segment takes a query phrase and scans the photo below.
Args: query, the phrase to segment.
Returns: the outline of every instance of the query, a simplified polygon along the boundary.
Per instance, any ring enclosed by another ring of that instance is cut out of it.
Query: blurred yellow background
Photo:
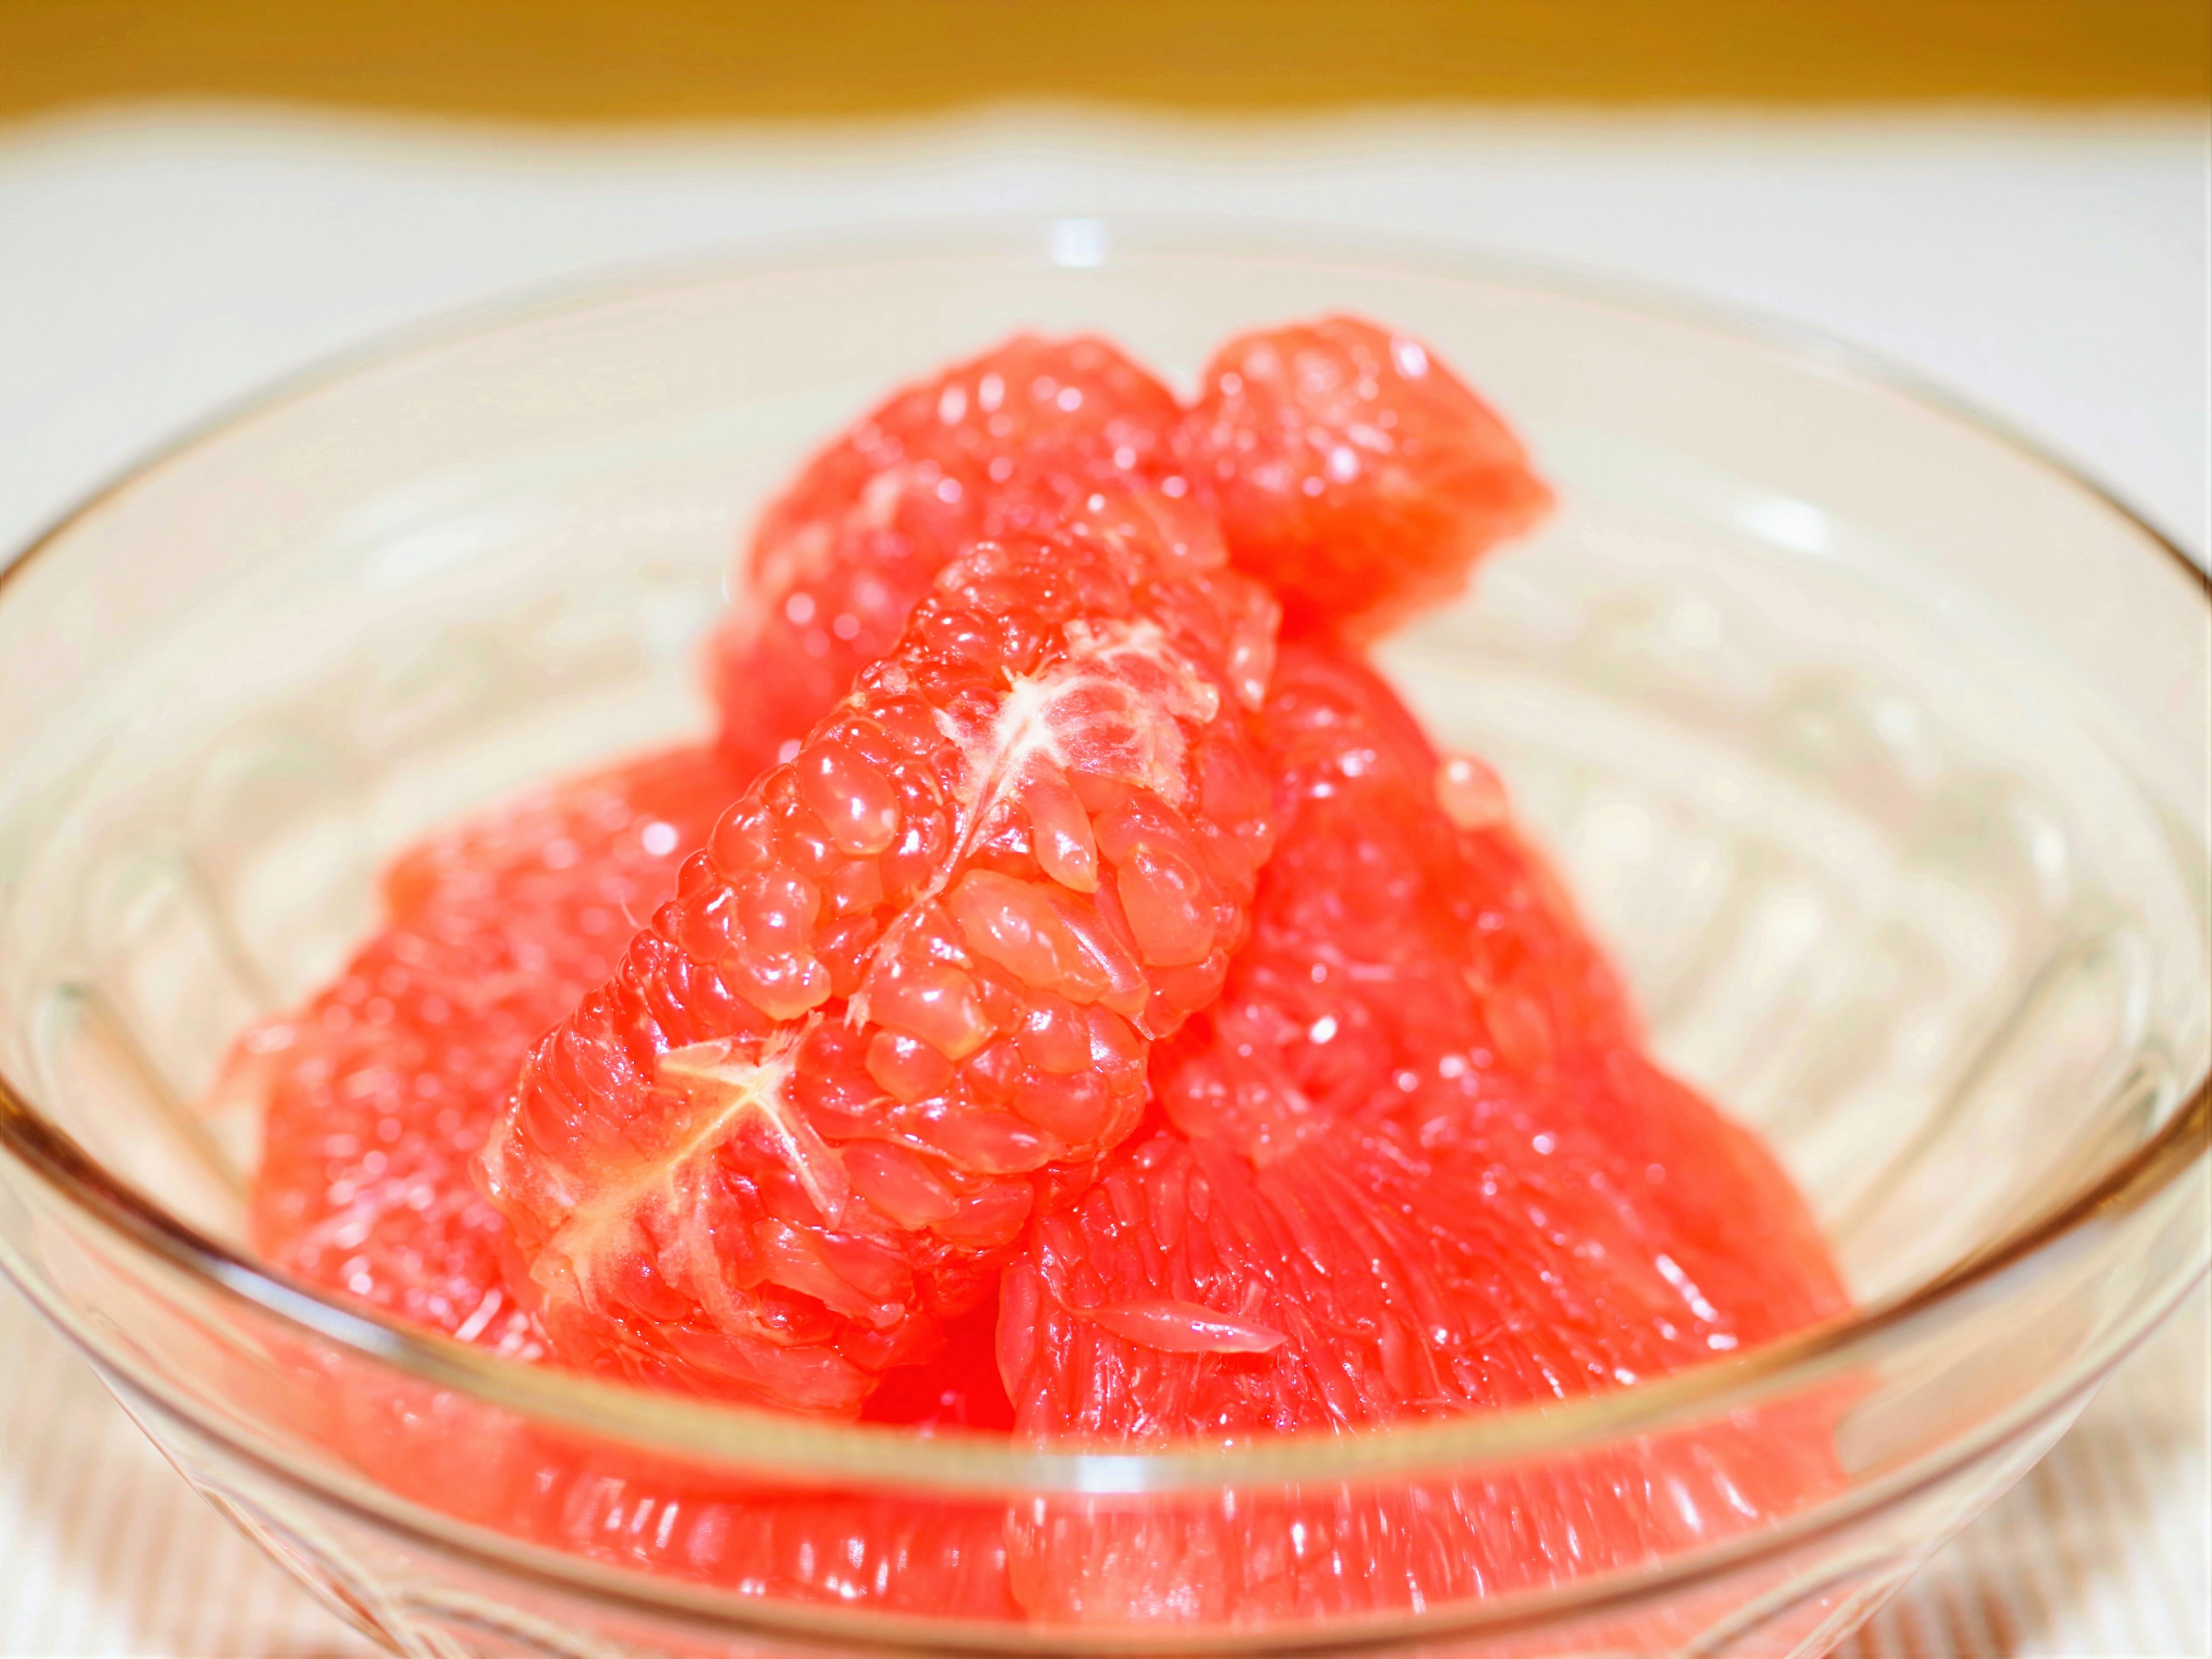
[[[1233,110],[1414,101],[1860,103],[1928,100],[2195,103],[2212,98],[2212,4],[2203,0],[821,0],[781,5],[653,0],[0,0],[0,117],[120,99],[198,97],[299,100],[428,112],[548,119],[659,121],[907,111],[981,99],[1066,97]]]

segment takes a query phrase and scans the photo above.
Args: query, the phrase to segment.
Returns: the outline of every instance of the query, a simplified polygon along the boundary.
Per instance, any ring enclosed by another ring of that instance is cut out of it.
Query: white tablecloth
[[[2208,532],[2208,137],[2203,122],[2006,117],[1393,117],[1204,124],[1028,112],[888,126],[557,138],[203,110],[127,112],[0,131],[0,550],[9,548],[138,453],[274,376],[408,320],[528,284],[799,231],[944,215],[1168,213],[1312,220],[1492,247],[1563,265],[1632,275],[1809,322],[1910,362],[2081,460],[2202,556]],[[2200,1656],[2212,1641],[2206,1304],[2203,1297],[2127,1366],[2052,1457],[1950,1549],[1858,1640],[1863,1655]],[[355,1652],[362,1646],[200,1506],[57,1340],[0,1287],[0,1655],[299,1655]]]

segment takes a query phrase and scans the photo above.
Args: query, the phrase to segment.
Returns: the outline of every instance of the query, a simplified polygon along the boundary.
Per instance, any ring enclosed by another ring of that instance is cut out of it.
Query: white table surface
[[[129,110],[0,131],[0,551],[11,548],[137,455],[274,377],[410,320],[532,285],[796,233],[949,215],[1153,212],[1311,221],[1484,246],[1559,265],[1632,276],[1812,324],[1906,362],[2076,459],[2202,558],[2208,544],[2208,131],[2202,120],[2027,117],[1395,116],[1205,124],[1030,110],[893,125],[557,137],[238,111]],[[2203,1297],[2124,1369],[2051,1458],[1935,1562],[1857,1643],[1863,1655],[2199,1656],[2212,1650],[2206,1314]],[[200,1506],[57,1340],[0,1287],[0,1655],[325,1655],[362,1647]]]

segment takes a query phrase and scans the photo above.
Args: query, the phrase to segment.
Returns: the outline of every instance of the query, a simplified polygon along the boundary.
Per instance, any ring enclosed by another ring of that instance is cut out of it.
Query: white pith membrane
[[[939,729],[962,750],[963,763],[951,848],[929,880],[875,946],[862,986],[847,1005],[846,1022],[856,1028],[869,1022],[869,986],[894,963],[917,920],[942,897],[956,871],[966,865],[981,836],[1006,811],[1018,811],[1021,787],[1043,769],[1106,770],[1180,808],[1187,798],[1185,722],[1203,726],[1219,714],[1218,691],[1149,618],[1095,624],[1076,618],[1063,626],[1066,653],[1031,676],[1013,675],[991,723],[977,732],[939,710]]]

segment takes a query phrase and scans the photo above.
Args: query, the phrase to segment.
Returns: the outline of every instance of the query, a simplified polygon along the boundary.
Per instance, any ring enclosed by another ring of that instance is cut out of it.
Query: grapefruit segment
[[[1502,1079],[1468,1076],[1388,1112],[1341,1120],[1285,1157],[1258,1169],[1224,1144],[1163,1134],[1117,1154],[1100,1182],[1068,1207],[1040,1220],[1002,1283],[999,1348],[1018,1433],[1050,1443],[1111,1446],[1361,1427],[1604,1393],[1732,1353],[1844,1310],[1842,1289],[1779,1170],[1744,1158],[1716,1115],[1678,1130],[1668,1185],[1698,1191],[1695,1217],[1654,1202],[1646,1175],[1583,1113]],[[1368,1490],[1319,1484],[1188,1498],[1048,1500],[1010,1516],[1012,1589],[1032,1618],[1057,1622],[1255,1621],[1418,1608],[1620,1567],[1781,1518],[1841,1484],[1831,1437],[1836,1401],[1821,1399],[1747,1412],[1638,1444],[1493,1472]]]
[[[1827,1399],[1733,1413],[1724,1421],[1614,1447],[1455,1478],[1415,1478],[1381,1488],[1328,1482],[1135,1498],[1060,1498],[1013,1510],[1006,1522],[1008,1589],[1032,1622],[1128,1630],[1132,1640],[1164,1624],[1244,1630],[1351,1616],[1405,1616],[1640,1565],[1762,1526],[1841,1487],[1844,1477],[1830,1446],[1836,1405]],[[1589,1637],[1594,1653],[1671,1653],[1713,1627],[1746,1598],[1741,1586],[1723,1585],[1707,1602],[1625,1614]]]
[[[215,1089],[219,1097],[251,1102],[264,1127],[249,1219],[258,1250],[305,1278],[430,1328],[519,1354],[534,1351],[539,1335],[501,1276],[504,1226],[465,1173],[531,1043],[611,969],[636,922],[673,892],[680,850],[697,843],[738,786],[713,750],[682,748],[532,793],[419,842],[396,860],[383,882],[387,921],[332,984],[297,1009],[254,1026],[234,1046]]]
[[[1370,641],[1418,609],[1459,591],[1477,556],[1498,543],[1527,530],[1549,510],[1552,498],[1511,428],[1418,339],[1352,317],[1335,315],[1237,337],[1218,349],[1202,373],[1200,395],[1176,437],[1178,453],[1212,497],[1236,562],[1272,585],[1283,599],[1286,629]]]
[[[1622,988],[1549,868],[1498,811],[1462,829],[1438,795],[1470,762],[1439,756],[1397,696],[1354,653],[1335,645],[1285,641],[1259,726],[1261,756],[1273,777],[1282,830],[1255,891],[1250,939],[1231,965],[1222,996],[1153,1054],[1152,1083],[1170,1121],[1194,1137],[1221,1137],[1261,1161],[1280,1155],[1333,1120],[1369,1107],[1391,1104],[1442,1066],[1541,1072],[1554,1045],[1632,1043],[1636,1024]]]
[[[1760,1143],[1644,1060],[1627,1001],[1558,885],[1504,822],[1496,781],[1437,757],[1387,686],[1339,646],[1286,642],[1261,724],[1261,753],[1275,772],[1281,830],[1255,900],[1253,932],[1218,1003],[1155,1050],[1152,1073],[1168,1125],[1114,1155],[1092,1188],[1035,1222],[1000,1285],[1000,1362],[1020,1434],[1105,1446],[1362,1427],[1601,1393],[1729,1355],[1844,1310],[1847,1299],[1814,1223]],[[1620,1565],[1782,1515],[1834,1486],[1825,1405],[1750,1414],[1640,1449],[1384,1493],[1321,1489],[1237,1493],[1224,1502],[1054,1501],[1014,1518],[1010,1571],[1031,1616],[1053,1620],[1255,1620],[1411,1608]]]
[[[390,1492],[456,1520],[609,1565],[770,1603],[811,1604],[950,1620],[1001,1621],[1022,1617],[1007,1588],[1005,1504],[802,1486],[641,1451],[525,1419],[471,1396],[306,1348],[276,1354],[283,1388],[271,1402],[336,1455]],[[240,1379],[241,1387],[270,1396],[273,1373],[260,1365]]]
[[[398,856],[382,881],[387,921],[328,990],[240,1039],[216,1087],[255,1103],[265,1127],[251,1214],[258,1249],[294,1273],[424,1327],[525,1362],[544,1359],[543,1334],[501,1279],[505,1225],[465,1172],[532,1041],[613,969],[636,923],[676,892],[678,865],[743,787],[713,747],[679,749],[526,793],[420,842]],[[601,1560],[757,1595],[987,1620],[1019,1616],[1006,1588],[1002,1510],[777,1487],[556,1433],[458,1395],[302,1346],[240,1375],[236,1386],[391,1491],[457,1518]],[[933,1426],[1003,1427],[1009,1418],[986,1331],[957,1330],[942,1358],[887,1394],[876,1419]]]
[[[1030,529],[1053,504],[1126,477],[1183,488],[1169,442],[1182,411],[1169,391],[1108,343],[1088,336],[1058,340],[1020,334],[971,360],[896,392],[816,454],[760,518],[735,581],[736,602],[708,644],[708,676],[723,720],[721,743],[733,766],[750,777],[796,750],[799,740],[845,695],[859,670],[890,649],[941,567],[976,539]]]
[[[977,1304],[1038,1196],[1126,1138],[1143,1109],[1147,1050],[1219,991],[1273,832],[1248,730],[1271,650],[1275,607],[1261,589],[1229,570],[1201,516],[1170,499],[1124,484],[1093,491],[1032,534],[979,544],[944,569],[895,649],[872,665],[789,764],[770,770],[726,812],[613,975],[536,1048],[482,1158],[483,1186],[512,1225],[546,1330],[563,1358],[646,1380],[850,1416],[886,1368],[928,1359],[947,1321]]]
[[[1430,1084],[1402,1107],[1340,1121],[1289,1156],[1257,1169],[1224,1145],[1165,1133],[1116,1155],[1097,1185],[1056,1214],[1040,1218],[1001,1286],[1000,1364],[1022,1432],[1103,1443],[1364,1426],[1418,1416],[1565,1399],[1662,1375],[1762,1342],[1842,1310],[1842,1293],[1825,1255],[1742,1249],[1799,1237],[1800,1206],[1772,1166],[1744,1160],[1718,1116],[1672,1137],[1684,1162],[1667,1173],[1701,1194],[1694,1216],[1659,1205],[1645,1164],[1632,1165],[1596,1126],[1601,1112],[1511,1079],[1467,1077]],[[1606,1081],[1577,1077],[1569,1091],[1603,1092]]]

